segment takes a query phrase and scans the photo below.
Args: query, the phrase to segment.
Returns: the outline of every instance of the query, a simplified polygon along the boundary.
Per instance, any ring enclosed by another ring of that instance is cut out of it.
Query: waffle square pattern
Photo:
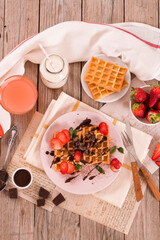
[[[125,75],[127,71],[127,68],[122,67],[116,64],[108,62],[98,58],[94,57],[92,57],[89,66],[85,75],[84,79],[87,84],[94,99],[95,100],[97,100],[101,98],[109,95],[115,92],[120,92],[122,88],[127,86],[128,85],[126,81],[125,80]]]
[[[81,161],[77,163],[81,165],[88,164],[96,164],[101,163],[110,164],[110,159],[109,138],[109,133],[108,135],[104,135],[100,133],[98,126],[94,125],[92,126],[88,126],[84,127],[78,132],[76,137],[72,139],[65,145],[60,149],[56,150],[55,148],[54,153],[54,170],[56,171],[60,171],[60,165],[62,161],[66,161],[71,163],[73,164],[77,164],[74,159],[74,155],[76,151],[80,151],[82,154]],[[56,137],[56,133],[54,133],[54,137]]]

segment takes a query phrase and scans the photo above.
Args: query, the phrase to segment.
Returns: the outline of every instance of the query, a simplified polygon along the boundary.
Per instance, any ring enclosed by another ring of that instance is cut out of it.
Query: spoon
[[[15,139],[18,133],[18,130],[16,126],[13,126],[10,131],[10,134],[8,142],[8,147],[6,156],[4,162],[2,169],[0,171],[0,176],[5,176],[5,181],[1,180],[0,188],[0,192],[4,190],[8,182],[9,176],[9,175],[6,170],[8,162],[9,155],[12,147],[15,141]]]

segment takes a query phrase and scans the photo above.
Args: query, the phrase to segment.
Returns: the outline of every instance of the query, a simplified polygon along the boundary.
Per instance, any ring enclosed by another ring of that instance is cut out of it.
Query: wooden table
[[[18,44],[24,39],[60,22],[71,20],[80,20],[101,23],[112,23],[128,21],[134,21],[146,23],[156,27],[160,25],[159,16],[159,0],[63,0],[0,0],[0,60],[6,55]],[[132,240],[158,240],[160,237],[160,211],[159,204],[152,196],[148,188],[141,204],[128,236],[92,221],[57,207],[53,213],[47,212],[20,198],[17,200],[10,200],[6,192],[0,193],[0,240],[33,240],[49,240],[53,239],[58,240],[103,240],[117,240],[121,239]],[[84,92],[80,84],[80,75],[82,67],[81,63],[71,64],[69,80],[64,87],[58,90],[50,90],[43,85],[39,76],[39,66],[27,62],[26,67],[26,74],[37,86],[39,94],[37,105],[31,112],[23,116],[12,116],[12,124],[16,124],[19,129],[19,134],[15,147],[12,151],[13,154],[33,115],[36,110],[44,113],[52,98],[56,99],[62,90],[71,95],[98,109],[101,105],[91,100]],[[8,134],[1,140],[0,160],[2,165],[6,152]],[[153,177],[158,186],[158,170]]]

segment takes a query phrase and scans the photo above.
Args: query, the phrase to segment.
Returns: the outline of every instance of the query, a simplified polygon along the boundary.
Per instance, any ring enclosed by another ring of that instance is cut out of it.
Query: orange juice
[[[13,76],[9,78],[8,78],[0,88],[0,102],[3,107],[9,112],[15,114],[23,114],[31,110],[35,104],[37,99],[37,92],[36,88],[32,82],[32,81],[27,78],[23,76]]]

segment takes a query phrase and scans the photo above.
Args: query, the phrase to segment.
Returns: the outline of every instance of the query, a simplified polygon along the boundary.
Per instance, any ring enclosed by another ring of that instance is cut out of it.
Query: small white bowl
[[[132,105],[134,104],[134,100],[130,100],[130,110],[132,114],[132,115],[134,118],[136,120],[140,123],[147,126],[155,126],[159,124],[160,124],[160,122],[153,124],[154,123],[150,123],[145,119],[147,118],[139,118],[134,115],[132,111]],[[145,92],[150,93],[150,91],[152,87],[153,86],[148,85],[144,85],[146,86],[139,87],[145,90],[143,91],[147,91]]]
[[[15,188],[22,189],[26,189],[27,188],[32,184],[33,180],[33,176],[31,172],[28,168],[22,168],[24,167],[20,168],[19,168],[14,171],[12,175],[12,180],[13,184],[17,187]],[[27,185],[23,187],[18,186],[15,182],[14,179],[14,177],[17,171],[19,171],[20,170],[25,170],[29,172],[31,177],[30,183]]]

